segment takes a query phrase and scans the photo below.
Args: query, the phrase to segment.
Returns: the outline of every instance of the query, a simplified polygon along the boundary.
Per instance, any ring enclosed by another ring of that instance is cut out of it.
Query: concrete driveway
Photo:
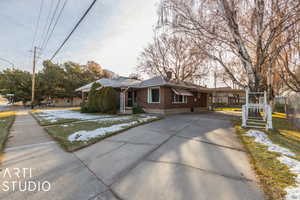
[[[51,182],[51,190],[47,192],[24,192],[16,191],[2,192],[0,184],[0,199],[72,199],[79,200],[86,199],[113,200],[117,199],[140,200],[166,200],[258,200],[263,199],[263,195],[257,185],[255,176],[249,165],[248,158],[230,125],[229,117],[222,114],[205,113],[201,114],[175,115],[169,116],[165,119],[131,129],[118,135],[108,138],[89,147],[73,153],[65,153],[56,143],[46,142],[23,146],[13,147],[14,142],[10,141],[10,146],[6,151],[3,160],[1,178],[5,168],[24,167],[34,168],[32,180],[47,181]],[[46,134],[40,130],[38,134]],[[25,181],[29,178],[20,178]]]

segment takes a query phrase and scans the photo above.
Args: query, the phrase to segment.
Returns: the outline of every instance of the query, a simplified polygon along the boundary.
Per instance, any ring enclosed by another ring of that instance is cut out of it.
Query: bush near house
[[[87,104],[88,110],[90,113],[97,112],[99,112],[98,107],[99,109],[98,104],[97,93],[99,92],[98,88],[101,87],[101,84],[97,83],[94,83],[92,86],[88,96],[88,100]]]
[[[93,113],[98,112],[103,113],[116,114],[118,110],[119,106],[119,101],[117,92],[111,87],[104,87],[99,90],[97,90],[97,89],[102,86],[98,83],[94,83],[91,88],[90,93],[89,91],[88,102],[81,105],[81,112],[86,113]]]
[[[134,105],[132,110],[133,114],[136,114],[145,113],[145,112],[141,106],[139,105]]]
[[[103,113],[116,114],[118,109],[118,96],[116,91],[111,87],[108,87],[100,89],[103,90],[102,103],[103,110],[101,110]]]

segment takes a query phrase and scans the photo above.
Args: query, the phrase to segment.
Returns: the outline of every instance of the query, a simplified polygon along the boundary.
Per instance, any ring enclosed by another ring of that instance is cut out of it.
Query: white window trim
[[[172,100],[172,104],[187,104],[188,96],[182,95],[177,95],[174,93],[173,92]],[[180,101],[176,101],[175,97],[174,99],[175,96],[182,96],[183,97],[183,101],[181,103]]]
[[[161,92],[160,87],[152,87],[148,88],[147,103],[152,104],[160,104],[161,94]],[[152,95],[151,90],[154,89],[159,89],[159,101],[157,102],[152,102]]]

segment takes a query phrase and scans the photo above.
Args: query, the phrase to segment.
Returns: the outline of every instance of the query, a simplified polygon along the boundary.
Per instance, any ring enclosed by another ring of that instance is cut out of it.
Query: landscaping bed
[[[9,131],[15,119],[15,115],[14,112],[2,112],[0,115],[0,153],[1,153],[4,147],[6,141],[9,134]]]
[[[251,162],[260,180],[263,189],[268,199],[274,199],[279,200],[284,199],[291,200],[289,199],[300,200],[300,133],[293,129],[290,125],[287,119],[273,118],[273,124],[274,130],[270,131],[258,131],[246,129],[242,129],[240,125],[241,124],[240,120],[234,121],[235,128],[251,158]]]

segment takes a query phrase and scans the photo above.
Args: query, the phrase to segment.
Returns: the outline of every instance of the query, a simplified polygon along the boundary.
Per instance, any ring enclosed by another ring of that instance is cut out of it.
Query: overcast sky
[[[53,61],[61,63],[67,61],[72,61],[84,64],[89,60],[94,60],[100,64],[105,68],[113,71],[121,75],[127,75],[134,71],[137,61],[137,57],[145,46],[149,43],[153,36],[153,27],[156,23],[157,17],[156,11],[157,7],[157,0],[98,0],[94,7],[61,51]],[[31,49],[40,6],[42,0],[0,0],[0,58],[4,58],[13,62],[17,68],[28,70],[32,70],[32,53],[28,52]],[[68,0],[67,4],[52,37],[49,42],[47,47],[41,56],[41,61],[50,57],[62,42],[88,7],[93,0]],[[35,44],[39,46],[42,40],[43,30],[47,30],[45,27],[50,8],[52,3],[53,10],[58,0],[44,0],[44,4],[36,40]],[[0,70],[4,68],[7,64],[0,60]],[[37,69],[41,69],[41,64],[39,64]],[[64,0],[61,0],[61,7]]]

